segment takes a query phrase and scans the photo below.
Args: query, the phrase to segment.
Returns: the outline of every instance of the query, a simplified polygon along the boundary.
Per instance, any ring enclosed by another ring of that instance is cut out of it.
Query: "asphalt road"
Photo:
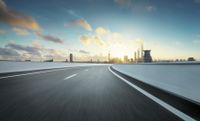
[[[6,75],[11,77],[0,79],[0,121],[177,121],[182,120],[177,116],[170,112],[163,107],[135,89],[124,82],[120,79],[114,75],[108,70],[108,66],[94,66],[92,67],[82,67],[68,68],[60,70],[55,71],[51,71],[43,73],[36,73],[25,75],[18,76]]]

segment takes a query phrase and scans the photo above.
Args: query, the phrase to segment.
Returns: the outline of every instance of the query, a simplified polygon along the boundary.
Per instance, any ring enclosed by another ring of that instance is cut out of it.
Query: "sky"
[[[61,61],[69,58],[69,54],[73,53],[75,60],[79,60],[86,61],[91,59],[96,60],[107,60],[107,56],[110,51],[111,57],[116,57],[123,58],[126,54],[130,58],[134,58],[134,52],[137,51],[142,43],[144,44],[144,49],[151,49],[151,54],[153,59],[186,59],[189,57],[193,57],[198,60],[200,60],[200,0],[0,0],[0,60],[26,60],[28,59],[38,61],[50,59]]]

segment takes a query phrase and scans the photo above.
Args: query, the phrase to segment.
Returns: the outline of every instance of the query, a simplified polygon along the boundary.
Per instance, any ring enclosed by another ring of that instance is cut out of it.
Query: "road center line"
[[[189,121],[196,121],[196,120],[182,112],[168,104],[156,97],[146,91],[130,82],[116,73],[109,68],[111,67],[108,67],[109,71],[115,75],[117,77],[126,83],[130,86],[134,88],[149,98],[163,107],[177,116],[184,120]]]
[[[64,80],[66,80],[76,76],[78,74],[74,74],[72,75],[71,75],[65,78]]]

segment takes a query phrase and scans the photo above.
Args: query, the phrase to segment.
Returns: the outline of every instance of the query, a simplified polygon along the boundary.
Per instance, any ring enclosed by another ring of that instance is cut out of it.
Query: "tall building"
[[[152,58],[150,52],[152,51],[150,50],[144,50],[144,54],[143,61],[146,62],[152,62]]]
[[[137,61],[140,61],[140,50],[138,48],[137,53]]]
[[[110,62],[110,51],[108,54],[108,62]]]
[[[143,61],[143,51],[144,53],[143,48],[143,41],[141,44],[141,61]]]
[[[124,62],[127,63],[128,63],[128,56],[124,56]]]
[[[73,55],[74,54],[70,53],[70,62],[73,62]]]
[[[134,52],[134,59],[136,63],[137,61],[137,52]]]

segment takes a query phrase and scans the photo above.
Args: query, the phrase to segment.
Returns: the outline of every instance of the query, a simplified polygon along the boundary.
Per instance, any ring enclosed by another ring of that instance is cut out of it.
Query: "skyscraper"
[[[137,61],[137,52],[134,52],[134,59],[136,63]]]
[[[70,62],[73,62],[73,55],[74,54],[70,53]]]
[[[137,62],[140,62],[140,50],[138,48],[137,53]]]
[[[143,61],[143,51],[144,53],[143,48],[143,42],[141,42],[141,61]]]
[[[144,60],[142,61],[147,62],[152,62],[152,58],[150,52],[152,51],[150,50],[144,50]]]
[[[110,51],[108,54],[108,62],[110,62]]]

